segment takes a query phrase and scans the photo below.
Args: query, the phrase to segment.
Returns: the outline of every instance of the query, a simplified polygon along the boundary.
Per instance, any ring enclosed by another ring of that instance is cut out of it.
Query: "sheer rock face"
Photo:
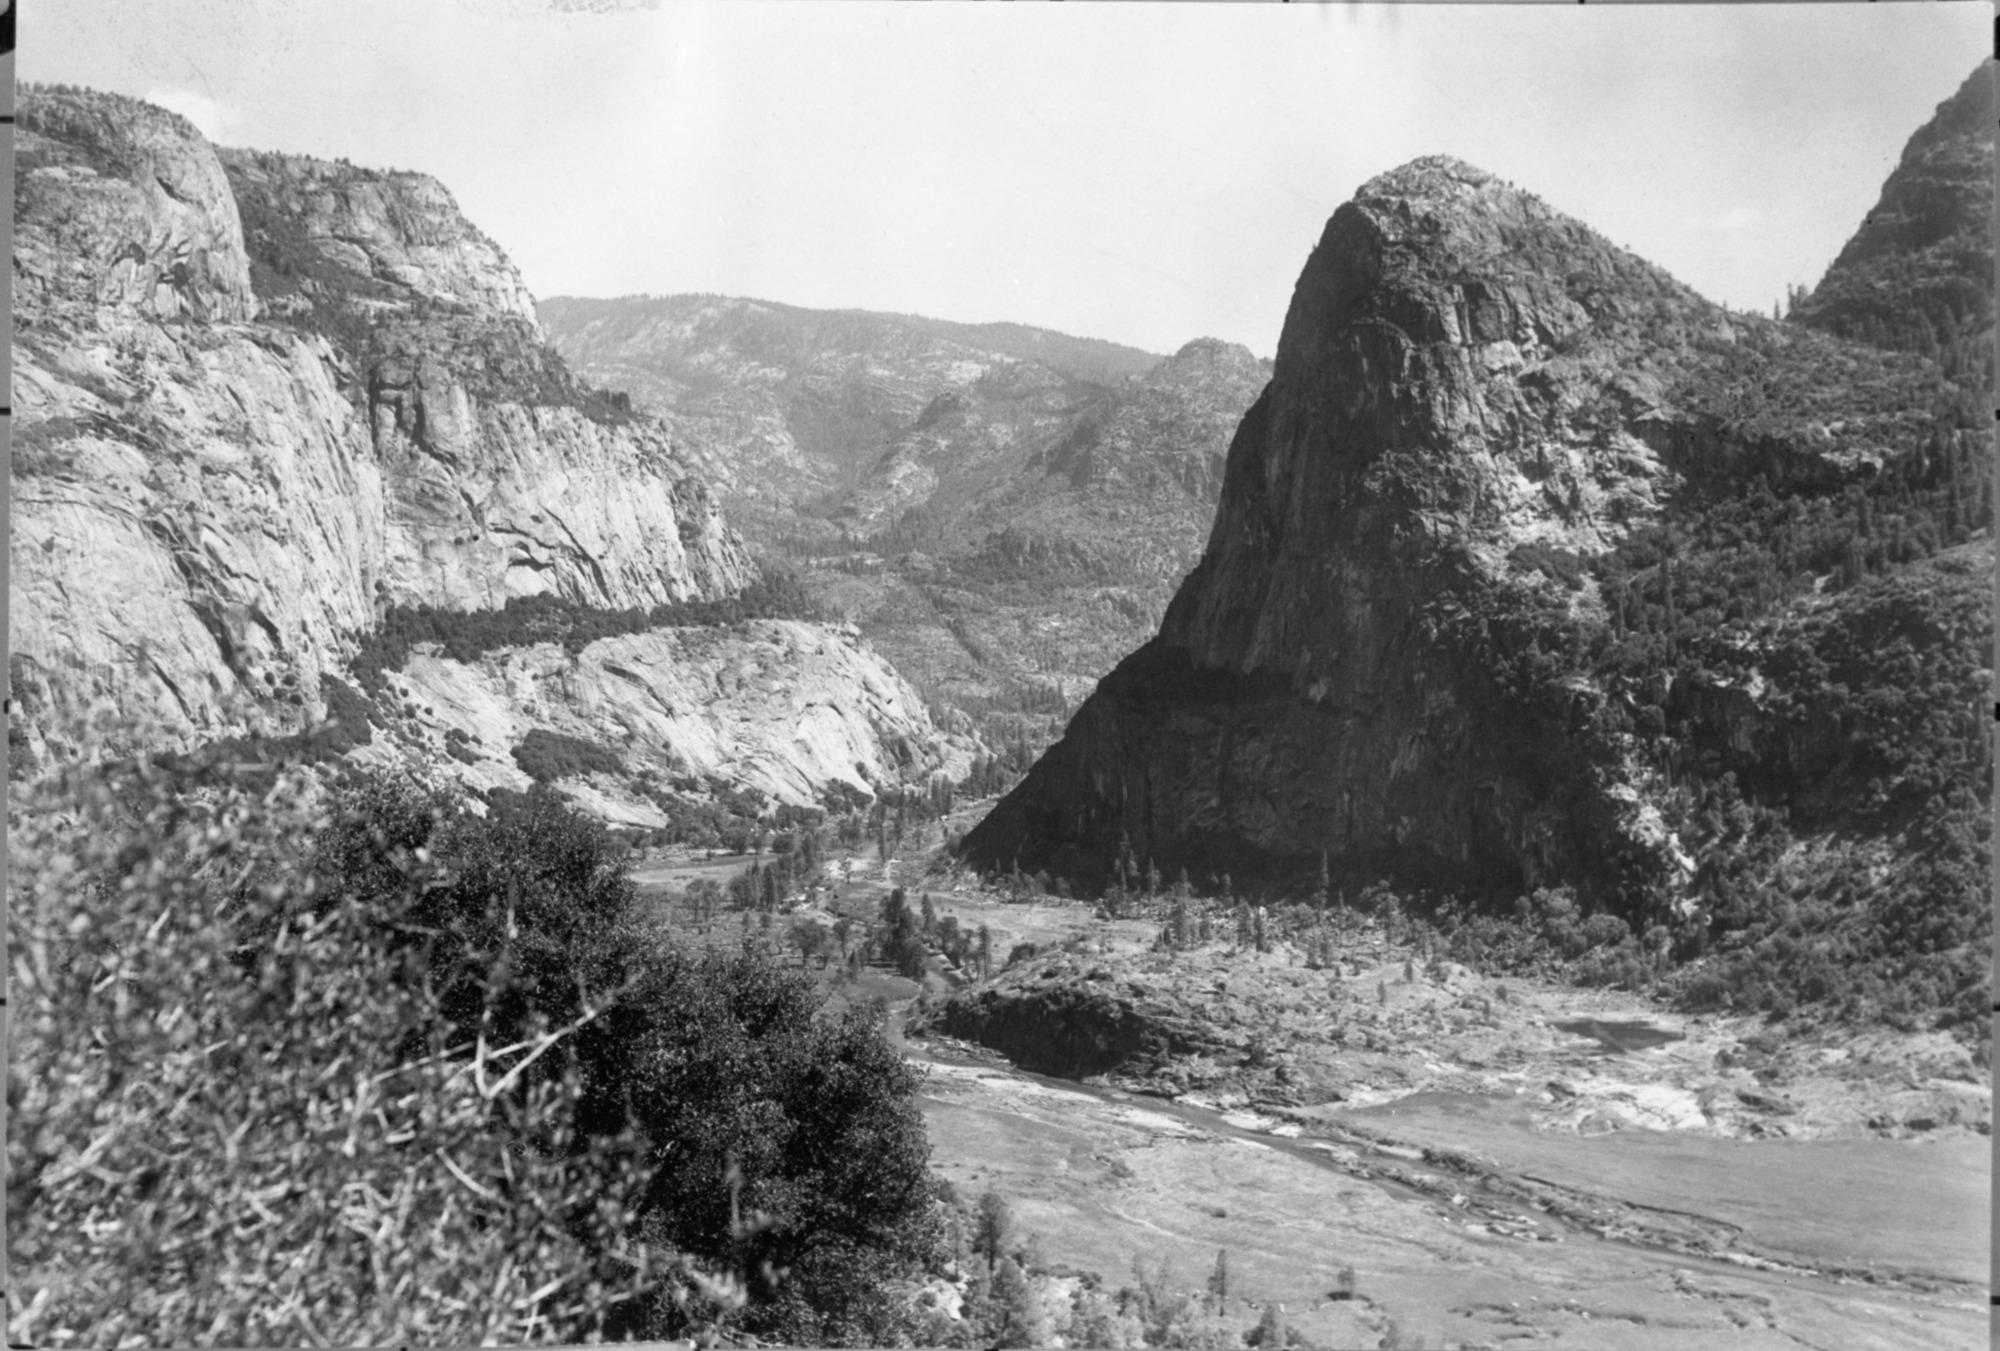
[[[306,157],[221,148],[218,152],[238,199],[254,196],[256,209],[289,220],[305,247],[364,286],[372,284],[377,309],[401,316],[424,299],[443,308],[462,307],[488,324],[517,323],[539,336],[534,299],[503,251],[462,215],[443,184],[422,174],[373,170]],[[304,293],[306,299],[339,299],[338,288],[321,286]]]
[[[279,728],[320,714],[320,684],[389,602],[477,609],[541,591],[616,607],[732,594],[755,574],[707,493],[674,459],[665,428],[606,412],[545,350],[529,296],[505,256],[469,226],[434,180],[280,157],[215,151],[184,120],[142,103],[86,91],[27,90],[21,104],[17,196],[12,678],[25,718],[38,733],[70,727],[93,700],[156,719],[168,740],[223,730],[223,705],[243,695]],[[271,222],[288,221],[281,264],[272,268]]]
[[[212,151],[182,118],[154,107],[103,97],[36,96],[21,110],[23,195],[17,207],[18,223],[38,227],[18,245],[35,251],[37,267],[20,269],[15,301],[25,314],[84,320],[96,309],[162,321],[190,318],[224,322],[249,320],[257,312],[238,217],[224,174]]]
[[[1529,602],[1567,614],[1574,634],[1603,623],[1606,605],[1586,568],[1559,582],[1552,559],[1589,560],[1651,520],[1693,479],[1708,489],[1753,473],[1766,483],[1827,483],[1879,463],[1906,443],[1895,398],[1836,414],[1830,394],[1840,362],[1887,387],[1914,390],[1926,379],[1912,359],[1852,352],[1818,335],[1722,311],[1660,271],[1493,176],[1450,159],[1428,158],[1374,179],[1332,217],[1294,292],[1270,384],[1235,433],[1208,551],[1172,601],[1158,636],[1108,676],[1054,749],[965,842],[973,861],[1102,883],[1125,841],[1164,871],[1302,888],[1325,855],[1338,884],[1385,878],[1479,895],[1557,880],[1604,884],[1634,875],[1672,878],[1687,862],[1656,808],[1658,786],[1629,736],[1607,735],[1592,717],[1608,693],[1580,675],[1553,702],[1514,697],[1498,680],[1504,616]]]
[[[512,596],[552,592],[590,604],[620,607],[728,595],[749,579],[752,569],[707,489],[674,454],[667,426],[631,416],[575,379],[548,346],[529,293],[505,255],[462,216],[444,186],[422,175],[368,170],[297,157],[224,150],[231,185],[246,214],[253,272],[291,327],[328,334],[354,369],[354,393],[388,486],[384,599],[468,609],[499,605]]]
[[[326,341],[259,324],[235,203],[214,151],[180,118],[126,99],[42,92],[21,101],[17,189],[11,648],[14,694],[35,729],[68,727],[99,699],[181,734],[217,725],[218,701],[235,692],[270,698],[297,716],[311,706],[347,635],[369,627],[384,554],[384,477],[339,382]]]

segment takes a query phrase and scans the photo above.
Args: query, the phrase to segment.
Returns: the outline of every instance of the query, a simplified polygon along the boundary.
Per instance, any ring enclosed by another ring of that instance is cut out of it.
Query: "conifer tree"
[[[985,1257],[989,1280],[995,1276],[997,1266],[1012,1244],[1013,1224],[1011,1210],[1004,1197],[990,1187],[979,1198],[972,1218],[971,1249],[974,1254]]]
[[[1227,1249],[1219,1249],[1214,1269],[1208,1280],[1207,1286],[1211,1299],[1211,1308],[1217,1312],[1221,1312],[1229,1293],[1229,1271]]]
[[[1267,1351],[1272,1348],[1282,1349],[1286,1345],[1287,1333],[1282,1311],[1276,1302],[1265,1304],[1261,1318],[1251,1337],[1258,1347]]]
[[[1046,1347],[1051,1343],[1052,1331],[1035,1295],[1027,1275],[1012,1257],[1003,1257],[994,1271],[991,1296],[993,1346],[1003,1348],[1027,1348]]]

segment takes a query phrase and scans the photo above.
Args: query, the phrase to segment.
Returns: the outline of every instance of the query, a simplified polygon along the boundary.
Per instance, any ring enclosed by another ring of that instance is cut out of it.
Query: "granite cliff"
[[[550,592],[590,604],[616,607],[723,595],[739,588],[755,571],[701,481],[675,453],[666,425],[628,416],[619,400],[577,381],[548,346],[529,295],[506,257],[461,215],[443,186],[423,175],[365,170],[298,157],[226,151],[222,156],[243,218],[253,281],[273,320],[296,331],[325,335],[354,376],[347,389],[389,486],[384,595],[388,601],[484,609],[512,596]]]
[[[549,345],[518,272],[434,179],[291,156],[214,148],[178,116],[130,99],[67,88],[27,88],[21,101],[17,191],[11,655],[16,740],[33,752],[70,738],[93,703],[154,725],[153,739],[184,745],[239,731],[291,734],[326,717],[349,660],[394,610],[492,610],[518,597],[551,596],[587,610],[646,610],[734,597],[760,574],[711,493],[675,450],[673,428],[578,380]],[[904,689],[893,717],[867,717],[860,696],[845,736],[866,746],[837,767],[844,780],[892,764],[891,742],[915,742],[932,761],[944,754],[917,698]],[[840,679],[899,682],[874,654],[856,646],[848,670],[819,681],[813,698],[840,703]],[[739,730],[781,755],[796,730],[788,722]],[[813,785],[774,770],[790,796],[809,801]],[[697,719],[724,695],[676,703]]]
[[[1696,951],[1707,934],[1746,924],[1732,889],[1811,887],[1769,858],[1744,877],[1745,831],[1720,823],[1730,811],[1788,824],[1824,856],[1875,869],[1949,857],[1900,902],[1954,916],[1933,952],[1978,941],[1964,894],[1984,845],[1970,837],[1932,852],[1903,833],[1932,809],[1976,836],[1985,743],[1976,726],[1990,628],[1977,578],[1990,559],[1990,481],[1976,399],[1928,361],[1725,310],[1510,184],[1458,161],[1430,157],[1375,178],[1333,216],[1298,281],[1270,384],[1235,432],[1208,551],[1173,599],[1157,636],[1110,673],[1026,780],[968,835],[964,852],[981,867],[1049,872],[1096,890],[1114,879],[1121,855],[1279,895],[1308,893],[1320,868],[1349,897],[1369,881],[1505,905],[1538,887],[1574,887],[1585,908]],[[1858,656],[1872,640],[1908,662],[1894,690]]]

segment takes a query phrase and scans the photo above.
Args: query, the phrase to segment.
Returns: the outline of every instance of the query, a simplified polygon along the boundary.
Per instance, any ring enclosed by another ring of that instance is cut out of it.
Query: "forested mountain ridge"
[[[1980,396],[1925,359],[1725,310],[1509,184],[1462,163],[1433,157],[1382,175],[1336,212],[1298,282],[1270,387],[1238,428],[1208,552],[1174,599],[1157,637],[1110,674],[1027,780],[966,839],[966,856],[986,868],[1043,870],[1093,889],[1121,885],[1121,859],[1278,895],[1308,895],[1319,875],[1347,897],[1380,880],[1438,913],[1519,912],[1534,932],[1547,897],[1575,895],[1609,977],[1669,951],[1689,967],[1687,998],[1787,1009],[1797,1002],[1964,1022],[1984,1007],[1984,965],[1991,474]]]
[[[676,416],[719,489],[749,501],[796,505],[865,476],[895,436],[914,422],[935,396],[1006,364],[1033,363],[1056,375],[1078,397],[1086,386],[1113,386],[1152,368],[1161,358],[1122,346],[1013,324],[977,325],[855,310],[827,311],[721,295],[601,298],[553,297],[539,302],[539,315],[569,360],[606,385],[628,392],[644,408]]]
[[[813,310],[724,296],[546,300],[539,310],[560,348],[582,370],[676,420],[676,447],[715,484],[752,546],[797,568],[820,603],[853,619],[948,719],[963,717],[997,743],[1041,742],[1061,713],[1149,631],[1207,537],[1230,431],[1270,374],[1268,364],[1235,345],[1199,338],[1166,359],[1105,342],[1010,324],[966,325],[902,315]]]

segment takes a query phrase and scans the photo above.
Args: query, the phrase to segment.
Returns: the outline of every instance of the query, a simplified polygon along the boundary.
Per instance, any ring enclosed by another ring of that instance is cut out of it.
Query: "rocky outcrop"
[[[594,642],[572,655],[554,643],[511,648],[466,664],[435,653],[418,653],[388,680],[394,717],[361,759],[422,758],[478,791],[526,789],[530,781],[513,754],[536,729],[597,748],[604,768],[558,776],[559,787],[599,817],[617,824],[653,829],[668,824],[656,798],[669,784],[720,780],[780,802],[812,806],[830,785],[845,784],[866,794],[896,782],[926,782],[934,773],[963,778],[975,746],[950,744],[935,728],[919,696],[848,628],[766,619],[728,628],[666,628]]]
[[[290,728],[321,713],[321,685],[389,602],[475,608],[542,591],[615,608],[732,594],[755,573],[706,491],[673,455],[668,432],[584,388],[546,348],[520,277],[433,180],[284,157],[216,151],[179,117],[131,100],[79,90],[28,88],[21,98],[17,194],[11,650],[13,687],[30,736],[71,728],[95,700],[156,721],[168,740],[215,732],[247,717]]]
[[[1739,513],[1735,545],[1758,554],[1764,608],[1826,584],[1789,545],[1744,534],[1775,526],[1790,498],[1800,513],[1831,511],[1843,492],[1871,492],[1964,436],[1934,416],[1951,392],[1935,366],[1720,309],[1662,272],[1488,173],[1436,157],[1383,174],[1336,211],[1296,285],[1270,384],[1237,429],[1203,560],[1175,596],[1157,636],[1103,682],[1026,781],[967,837],[975,863],[1042,869],[1101,886],[1126,841],[1168,873],[1305,891],[1324,857],[1336,883],[1350,891],[1378,876],[1474,897],[1570,882],[1636,919],[1679,893],[1693,864],[1674,831],[1673,750],[1646,713],[1676,680],[1688,579],[1710,565],[1717,514]]]
[[[997,1050],[1023,1070],[1076,1079],[1115,1072],[1138,1076],[1164,1068],[1175,1058],[1229,1053],[1233,1039],[1207,1021],[1197,1009],[1131,977],[1131,971],[1062,954],[1036,960],[1033,965],[956,994],[942,1004],[925,1009],[910,1028],[919,1035],[939,1033]]]

